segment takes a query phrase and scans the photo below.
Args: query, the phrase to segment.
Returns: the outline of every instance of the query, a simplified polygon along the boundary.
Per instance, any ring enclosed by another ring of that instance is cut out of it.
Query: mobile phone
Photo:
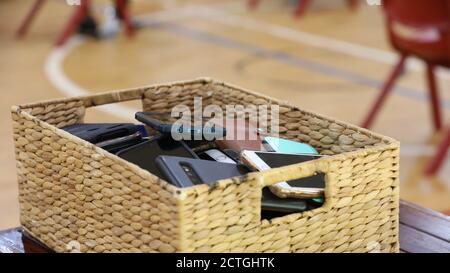
[[[264,138],[263,142],[265,145],[267,151],[272,152],[291,154],[318,154],[317,150],[311,146],[307,144],[286,139],[268,136]]]
[[[240,153],[237,152],[231,149],[226,149],[222,150],[224,154],[225,154],[234,161],[237,162],[241,162]]]
[[[271,192],[269,188],[263,188],[263,200],[261,214],[261,219],[271,219],[285,216],[289,214],[295,213],[299,213],[311,210],[316,209],[322,206],[322,203],[312,202],[311,199],[285,198],[280,198],[275,195]],[[276,198],[273,203],[269,203],[268,197]],[[266,205],[263,204],[266,203]]]
[[[258,128],[245,119],[224,119],[222,120],[216,119],[212,121],[217,124],[226,128],[227,132],[226,137],[216,140],[215,142],[218,147],[223,150],[228,149],[234,150],[234,151],[239,153],[243,150],[248,150],[265,151],[262,138],[259,134]]]
[[[142,143],[141,143],[120,151],[116,155],[130,162],[135,164],[144,169],[161,178],[165,178],[155,163],[156,158],[161,155],[168,155],[189,158],[198,158],[196,154],[182,141],[176,141],[170,138],[163,136],[157,136]]]
[[[277,216],[282,216],[286,214],[296,213],[301,212],[308,210],[308,203],[306,200],[297,198],[280,198],[271,192],[271,191],[268,187],[264,187],[262,191],[262,214],[269,214],[266,212],[272,212],[283,213]]]
[[[178,132],[182,135],[189,135],[191,139],[196,139],[200,140],[203,139],[212,140],[226,136],[226,131],[224,128],[217,126],[207,127],[203,125],[199,127],[192,126],[188,124],[181,124],[178,127],[173,124],[175,121],[168,113],[148,112],[137,112],[134,117],[139,121],[147,125],[161,133],[161,134],[170,135],[174,132]]]
[[[91,123],[89,124],[76,124],[62,128],[64,130],[82,139],[94,144],[105,141],[135,134],[136,132],[140,132],[143,137],[147,136],[144,126],[127,123]]]
[[[116,153],[127,148],[143,142],[147,140],[142,137],[142,136],[140,132],[136,132],[135,134],[130,135],[100,142],[95,144],[97,146],[112,153]]]
[[[167,181],[179,187],[189,187],[194,185],[211,183],[220,180],[247,174],[250,170],[246,166],[229,163],[225,163],[199,159],[184,158],[175,156],[158,156],[155,161],[157,166]]]
[[[208,184],[223,179],[244,175],[250,172],[247,167],[233,163],[229,163],[215,162],[207,160],[183,158],[170,156],[159,156],[156,160],[156,164],[163,174],[167,181],[179,187],[188,187],[200,184]],[[308,208],[308,204],[306,200],[291,198],[280,198],[276,196],[268,189],[264,187],[262,197],[262,211],[280,212],[286,214],[290,213],[303,212]]]
[[[323,197],[325,184],[324,174],[319,173],[309,177],[286,182],[281,182],[269,187],[272,192],[279,197],[286,198],[290,197],[295,198],[316,198]],[[279,153],[250,151],[245,150],[241,154],[242,160],[250,167],[259,171],[263,171],[271,169],[300,163],[320,158],[320,155],[283,154]]]
[[[203,152],[198,155],[201,159],[220,162],[224,163],[228,163],[235,164],[236,162],[231,158],[221,151],[217,149],[211,149]]]

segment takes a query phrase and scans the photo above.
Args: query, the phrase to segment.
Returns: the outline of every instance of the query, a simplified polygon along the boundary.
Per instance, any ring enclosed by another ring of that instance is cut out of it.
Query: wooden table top
[[[400,242],[401,252],[406,253],[450,253],[450,217],[446,216],[442,214],[405,201],[401,201],[400,210]],[[3,231],[0,231],[0,253],[46,253],[51,251],[37,241],[22,232],[20,228],[16,228]]]

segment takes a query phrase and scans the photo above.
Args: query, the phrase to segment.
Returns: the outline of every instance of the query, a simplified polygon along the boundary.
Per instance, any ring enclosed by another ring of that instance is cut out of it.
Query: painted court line
[[[91,95],[92,93],[74,82],[64,72],[63,64],[65,59],[70,53],[74,49],[83,44],[85,40],[79,36],[76,36],[72,38],[63,46],[55,48],[49,55],[46,60],[44,68],[45,73],[48,79],[55,88],[67,97],[71,97]],[[113,104],[109,105],[104,105],[94,108],[116,117],[127,120],[132,120],[137,109],[121,105]],[[154,13],[150,15],[146,15],[142,20],[145,24],[159,23],[166,22],[183,18],[190,15],[187,13],[182,11],[178,12],[172,11],[161,11],[163,12]]]
[[[63,63],[66,56],[75,48],[83,43],[83,39],[79,37],[75,37],[70,39],[65,46],[54,49],[48,57],[46,61],[44,69],[48,79],[56,89],[68,97],[72,97],[92,95],[92,93],[78,85],[64,74]],[[135,110],[125,106],[110,104],[112,105],[107,105],[99,106],[94,108],[116,117],[129,120],[131,116],[134,117]]]
[[[379,91],[383,83],[380,81],[359,73],[335,67],[325,64],[307,60],[284,52],[270,50],[248,43],[242,42],[219,35],[183,26],[184,25],[165,23],[167,24],[161,24],[147,24],[148,27],[160,28],[166,31],[174,33],[178,36],[182,36],[199,41],[230,49],[238,50],[242,52],[262,58],[269,59],[281,63],[299,68],[304,69],[353,83],[354,84],[372,88]],[[424,101],[428,100],[427,94],[418,90],[397,85],[394,89],[395,94],[415,100]],[[442,106],[445,108],[450,108],[450,100],[442,100]]]
[[[250,18],[231,14],[225,11],[203,6],[189,7],[198,15],[206,19],[231,26],[241,28],[246,28],[250,30],[265,33],[275,37],[307,45],[313,47],[336,52],[355,57],[388,64],[395,64],[398,60],[398,55],[394,53],[349,42],[339,40],[306,32],[300,30],[287,27]],[[425,66],[419,59],[411,57],[407,60],[406,68],[416,71],[424,71]],[[447,70],[438,70],[439,77],[446,79],[450,79],[450,72]]]

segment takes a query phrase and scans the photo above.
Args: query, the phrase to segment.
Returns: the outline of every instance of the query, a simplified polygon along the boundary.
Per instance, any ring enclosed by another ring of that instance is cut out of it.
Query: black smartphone
[[[137,112],[134,117],[139,121],[147,125],[156,130],[162,134],[166,135],[170,135],[174,132],[178,132],[182,135],[189,135],[191,139],[202,140],[200,139],[213,140],[219,138],[223,138],[226,134],[226,130],[223,128],[216,125],[209,127],[205,127],[203,120],[201,126],[196,127],[189,124],[179,124],[183,126],[175,126],[176,119],[172,118],[169,113],[147,112]]]
[[[112,153],[116,153],[133,146],[143,142],[147,141],[147,139],[142,137],[141,133],[137,131],[137,133],[130,135],[105,141],[96,143],[95,145],[99,147]]]
[[[261,214],[261,219],[269,219],[286,216],[286,215],[294,213],[299,213],[319,208],[323,204],[314,202],[310,200],[301,199],[293,198],[283,198],[281,199],[274,195],[268,188],[264,188],[263,191],[262,207]]]
[[[269,188],[265,187],[262,192],[262,211],[278,212],[279,213],[287,214],[306,211],[308,208],[308,204],[307,200],[303,199],[293,198],[280,198],[275,195],[271,192]]]
[[[91,143],[95,144],[113,139],[115,139],[132,135],[140,131],[141,136],[146,137],[147,135],[145,128],[141,125],[137,125],[130,123],[91,123],[89,124],[76,124],[62,128],[64,130],[78,137]]]
[[[249,170],[246,166],[227,163],[217,162],[208,160],[184,158],[173,156],[158,156],[156,159],[156,164],[167,180],[169,182],[179,187],[188,187],[199,184],[211,183],[219,180],[247,174]]]
[[[156,158],[161,155],[166,155],[177,156],[183,158],[197,158],[197,155],[182,141],[176,141],[168,137],[158,136],[144,142],[128,148],[117,153],[118,156],[130,162],[135,164],[144,169],[161,178],[165,178],[155,163]]]
[[[214,182],[218,180],[245,175],[251,171],[246,166],[237,164],[217,162],[206,160],[183,158],[168,156],[159,156],[156,160],[156,164],[164,175],[167,181],[179,187],[187,187],[195,185]],[[306,200],[293,198],[280,198],[273,194],[268,188],[264,188],[262,194],[262,211],[272,212],[280,216],[292,213],[302,212],[310,208]]]

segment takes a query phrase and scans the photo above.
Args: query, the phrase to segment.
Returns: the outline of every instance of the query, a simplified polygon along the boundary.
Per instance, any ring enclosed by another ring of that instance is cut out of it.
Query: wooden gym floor
[[[137,33],[136,37],[130,40],[123,35],[107,40],[87,40],[71,43],[63,49],[54,52],[53,43],[72,9],[61,0],[48,1],[25,38],[20,41],[14,39],[13,32],[31,4],[26,0],[0,0],[0,86],[3,92],[0,104],[0,150],[0,228],[17,226],[19,222],[14,154],[9,110],[11,105],[78,94],[85,92],[91,93],[205,76],[213,77],[295,103],[304,108],[358,125],[378,91],[378,87],[386,77],[395,59],[385,37],[381,8],[368,6],[363,0],[357,12],[348,11],[341,0],[330,1],[316,0],[305,16],[298,20],[292,18],[290,0],[264,0],[257,10],[248,12],[242,0],[212,0],[166,1],[133,0],[133,11],[146,26]],[[450,159],[444,166],[437,177],[427,179],[421,176],[422,168],[429,159],[440,136],[433,133],[428,109],[426,88],[421,66],[411,62],[396,90],[379,117],[373,130],[400,140],[402,144],[401,169],[401,198],[441,211],[450,211]],[[90,121],[114,121],[131,120],[125,116],[127,107],[115,112],[94,110],[88,116]],[[439,80],[447,120],[450,125],[450,93],[450,79],[444,70]],[[97,0],[94,12],[100,14],[107,1]]]

